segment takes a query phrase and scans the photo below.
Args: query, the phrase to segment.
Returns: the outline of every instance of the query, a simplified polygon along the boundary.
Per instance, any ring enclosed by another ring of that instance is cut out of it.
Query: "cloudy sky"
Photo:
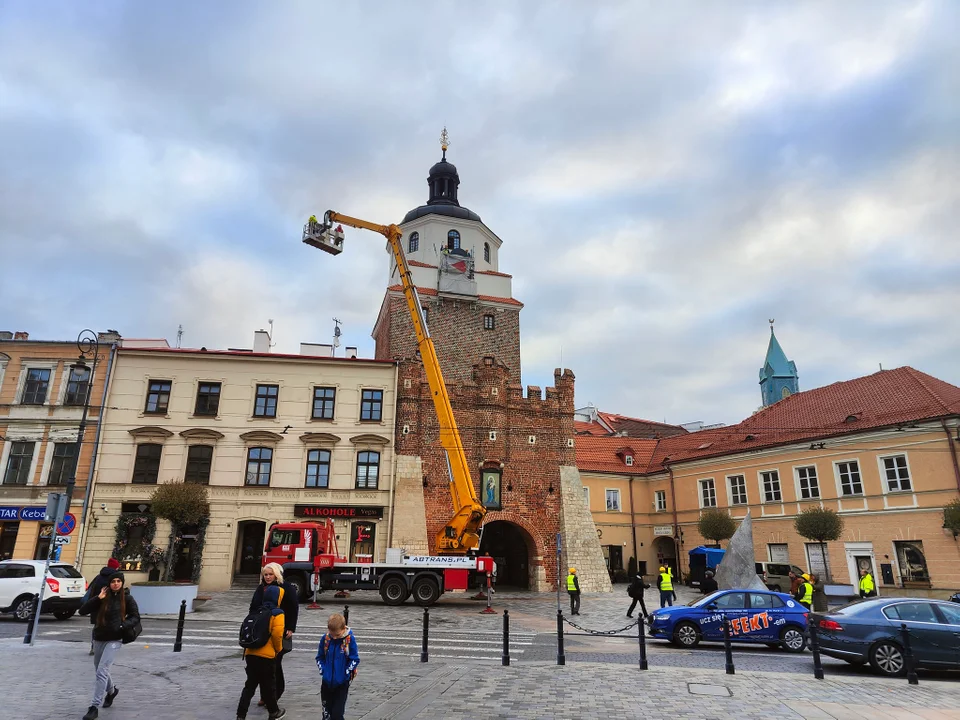
[[[336,261],[299,243],[304,217],[330,208],[391,223],[427,199],[426,172],[440,156],[437,137],[445,124],[454,140],[449,155],[461,172],[460,198],[504,240],[499,269],[514,274],[514,293],[522,302],[523,383],[549,385],[559,361],[577,373],[577,403],[661,421],[737,422],[759,406],[758,378],[772,319],[806,389],[906,364],[960,385],[960,4],[953,2],[845,3],[279,2],[59,3],[0,0],[0,327],[44,339],[72,339],[81,328],[115,328],[128,337],[168,337],[184,326],[184,346],[251,346],[253,331],[274,318],[277,350],[295,352],[301,341],[328,342],[334,315],[344,321],[344,339],[367,355],[387,273],[387,258],[375,237],[355,234]]]

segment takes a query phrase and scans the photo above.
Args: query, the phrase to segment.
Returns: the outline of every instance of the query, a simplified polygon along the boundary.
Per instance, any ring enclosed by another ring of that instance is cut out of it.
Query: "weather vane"
[[[443,160],[445,160],[445,155],[448,148],[450,144],[450,139],[446,128],[444,125],[440,138],[440,142],[443,153]]]
[[[771,318],[768,320],[772,331],[775,321],[775,319]]]

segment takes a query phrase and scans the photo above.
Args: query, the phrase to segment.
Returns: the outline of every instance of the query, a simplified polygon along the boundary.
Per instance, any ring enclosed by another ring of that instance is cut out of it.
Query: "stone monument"
[[[766,587],[756,572],[751,516],[749,509],[737,530],[731,538],[721,563],[717,566],[716,581],[720,590],[737,589],[748,589],[765,590]]]

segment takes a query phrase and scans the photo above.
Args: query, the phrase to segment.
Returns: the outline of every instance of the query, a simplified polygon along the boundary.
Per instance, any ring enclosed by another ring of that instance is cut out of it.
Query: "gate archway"
[[[501,588],[529,589],[534,544],[533,540],[523,528],[509,521],[500,520],[486,523],[483,527],[480,552],[492,557],[497,564],[497,586]]]

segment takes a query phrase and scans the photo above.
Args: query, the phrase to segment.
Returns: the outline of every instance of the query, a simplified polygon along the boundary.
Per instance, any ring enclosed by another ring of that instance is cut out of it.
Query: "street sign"
[[[68,536],[57,536],[55,544],[58,546],[64,545],[71,544],[71,538]]]
[[[47,497],[47,504],[44,517],[44,520],[50,522],[59,522],[62,520],[67,508],[67,496],[63,493],[49,493]]]
[[[63,517],[61,522],[58,523],[57,530],[58,535],[63,536],[70,535],[76,527],[76,517],[71,513],[66,513]]]

